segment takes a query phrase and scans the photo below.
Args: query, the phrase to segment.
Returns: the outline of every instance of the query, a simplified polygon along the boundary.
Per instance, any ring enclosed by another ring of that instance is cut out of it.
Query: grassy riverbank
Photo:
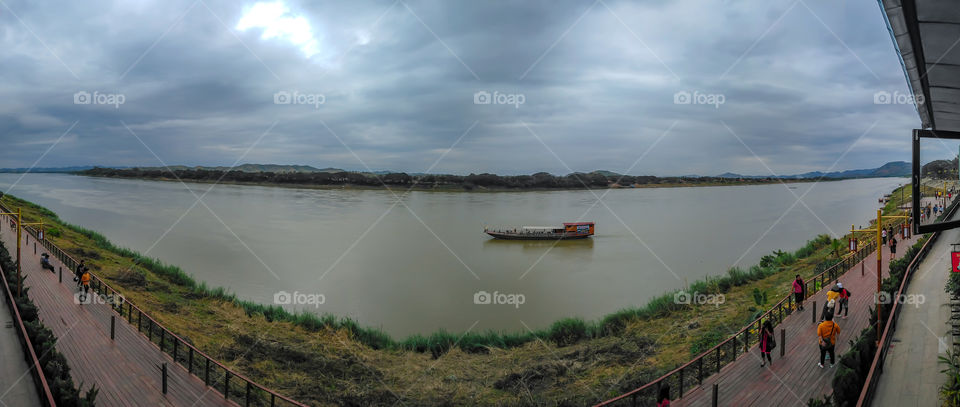
[[[595,322],[567,318],[539,331],[503,334],[498,332],[458,334],[442,332],[398,340],[348,319],[331,316],[293,315],[281,309],[240,300],[223,290],[206,287],[178,268],[112,244],[101,234],[65,223],[48,210],[8,195],[2,201],[9,207],[23,207],[27,223],[44,218],[49,239],[76,257],[86,259],[93,271],[180,336],[245,375],[293,397],[315,405],[370,404],[393,404],[398,398],[409,404],[586,404],[635,387],[689,359],[690,354],[705,349],[735,331],[789,291],[795,273],[808,278],[837,254],[829,238],[819,237],[798,251],[771,254],[749,270],[732,269],[725,277],[692,283],[689,292],[725,294],[724,304],[694,306],[675,303],[673,291],[651,300],[646,306],[616,312]]]

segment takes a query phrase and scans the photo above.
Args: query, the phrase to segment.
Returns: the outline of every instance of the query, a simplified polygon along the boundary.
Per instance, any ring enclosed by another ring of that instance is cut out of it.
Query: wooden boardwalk
[[[783,323],[776,327],[777,347],[772,353],[773,359],[772,366],[762,367],[757,346],[751,347],[750,351],[722,369],[719,373],[704,379],[703,385],[686,393],[683,398],[672,402],[673,406],[711,406],[713,385],[718,383],[718,406],[806,406],[809,398],[819,398],[832,393],[832,381],[836,368],[831,368],[828,361],[822,369],[818,366],[819,352],[816,330],[819,320],[819,314],[826,299],[826,292],[831,285],[809,298],[804,304],[805,310],[785,318]],[[841,328],[835,352],[837,359],[850,348],[850,341],[857,337],[862,329],[869,325],[869,308],[873,306],[876,289],[876,255],[872,254],[862,261],[864,272],[862,276],[860,262],[837,279],[851,292],[849,317],[845,319],[836,316],[834,320]],[[906,241],[899,241],[897,257],[901,257],[906,250],[918,240],[916,236]],[[889,248],[883,247],[883,278],[889,274]],[[786,330],[786,343],[779,343],[781,328]],[[785,346],[785,357],[780,357],[781,346]],[[817,312],[817,322],[812,321],[812,312]],[[813,300],[818,304],[814,311]]]
[[[40,267],[40,254],[44,248],[38,246],[35,254],[32,238],[29,246],[24,233],[22,272],[26,277],[25,286],[29,287],[29,296],[38,307],[40,318],[58,339],[56,347],[65,357],[71,368],[71,375],[75,383],[82,386],[83,392],[94,384],[100,390],[96,400],[97,406],[237,406],[205,385],[201,379],[191,375],[134,328],[119,317],[116,321],[115,340],[110,339],[111,316],[116,315],[110,306],[105,304],[77,304],[74,297],[77,292],[70,272],[64,267],[62,284],[58,280],[58,275]],[[14,257],[16,248],[16,235],[5,219],[0,226],[3,242]],[[168,363],[168,394],[162,394],[162,381],[160,367],[161,363]],[[64,266],[51,256],[51,262],[58,268]]]

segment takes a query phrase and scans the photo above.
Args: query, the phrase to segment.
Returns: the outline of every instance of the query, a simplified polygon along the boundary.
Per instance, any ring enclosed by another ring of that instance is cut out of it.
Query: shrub
[[[562,347],[574,344],[581,340],[590,338],[594,330],[584,320],[577,318],[567,318],[554,322],[549,329],[549,333],[548,338],[558,346]]]
[[[955,353],[950,350],[946,352],[947,356],[938,356],[938,363],[947,365],[941,372],[947,374],[947,380],[939,389],[941,398],[947,406],[960,406],[960,353]]]

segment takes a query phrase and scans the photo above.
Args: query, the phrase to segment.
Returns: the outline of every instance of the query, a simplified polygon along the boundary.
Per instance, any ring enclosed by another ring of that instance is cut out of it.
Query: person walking
[[[888,244],[887,243],[887,230],[885,229],[881,229],[882,243],[884,245]]]
[[[837,286],[839,287],[839,307],[836,311],[836,315],[838,316],[843,313],[842,319],[846,319],[848,314],[849,308],[849,303],[850,291],[843,287],[842,283],[838,282]]]
[[[77,283],[76,286],[78,289],[81,288],[81,279],[83,272],[84,268],[86,268],[85,264],[85,260],[81,260],[79,264],[77,266],[75,272],[75,276],[74,281]]]
[[[81,303],[87,300],[88,295],[91,276],[88,268],[84,268],[82,272],[81,278],[80,278],[82,286],[82,293],[81,297],[83,298]]]
[[[893,238],[891,238],[890,247],[890,260],[894,260],[896,255],[897,240]]]
[[[763,323],[760,334],[761,336],[759,347],[761,355],[761,367],[765,367],[765,362],[768,361],[772,367],[772,359],[770,355],[771,351],[776,347],[773,325],[769,319]]]
[[[803,280],[801,279],[800,274],[796,274],[795,280],[793,282],[793,291],[796,304],[798,310],[802,311],[804,309],[803,306],[804,295],[805,285]]]
[[[820,368],[824,368],[824,359],[827,354],[830,356],[831,368],[835,366],[835,350],[836,338],[840,331],[839,325],[834,322],[832,317],[822,322],[818,325],[817,332],[820,351],[820,357],[818,365]]]

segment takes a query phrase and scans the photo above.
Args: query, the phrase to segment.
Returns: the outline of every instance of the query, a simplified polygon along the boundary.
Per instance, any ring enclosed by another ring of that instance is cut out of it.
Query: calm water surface
[[[245,299],[271,304],[279,291],[324,295],[323,305],[293,305],[291,309],[348,316],[397,336],[435,331],[496,330],[520,331],[545,327],[559,318],[574,316],[595,319],[624,307],[644,304],[649,298],[708,275],[718,275],[734,264],[749,266],[773,249],[795,249],[819,233],[843,234],[853,224],[863,224],[876,213],[878,197],[907,180],[891,178],[780,185],[595,191],[604,203],[587,191],[469,193],[411,192],[399,202],[391,192],[375,190],[318,190],[226,185],[182,184],[178,183],[94,178],[57,174],[29,174],[9,192],[47,207],[69,222],[99,231],[115,242],[179,266],[210,286],[223,286]],[[597,221],[597,235],[590,239],[560,243],[496,241],[481,233],[484,225],[554,225],[577,220]],[[475,304],[474,296],[481,291],[523,295],[523,305]],[[20,174],[0,174],[0,189],[6,190],[20,178]]]

